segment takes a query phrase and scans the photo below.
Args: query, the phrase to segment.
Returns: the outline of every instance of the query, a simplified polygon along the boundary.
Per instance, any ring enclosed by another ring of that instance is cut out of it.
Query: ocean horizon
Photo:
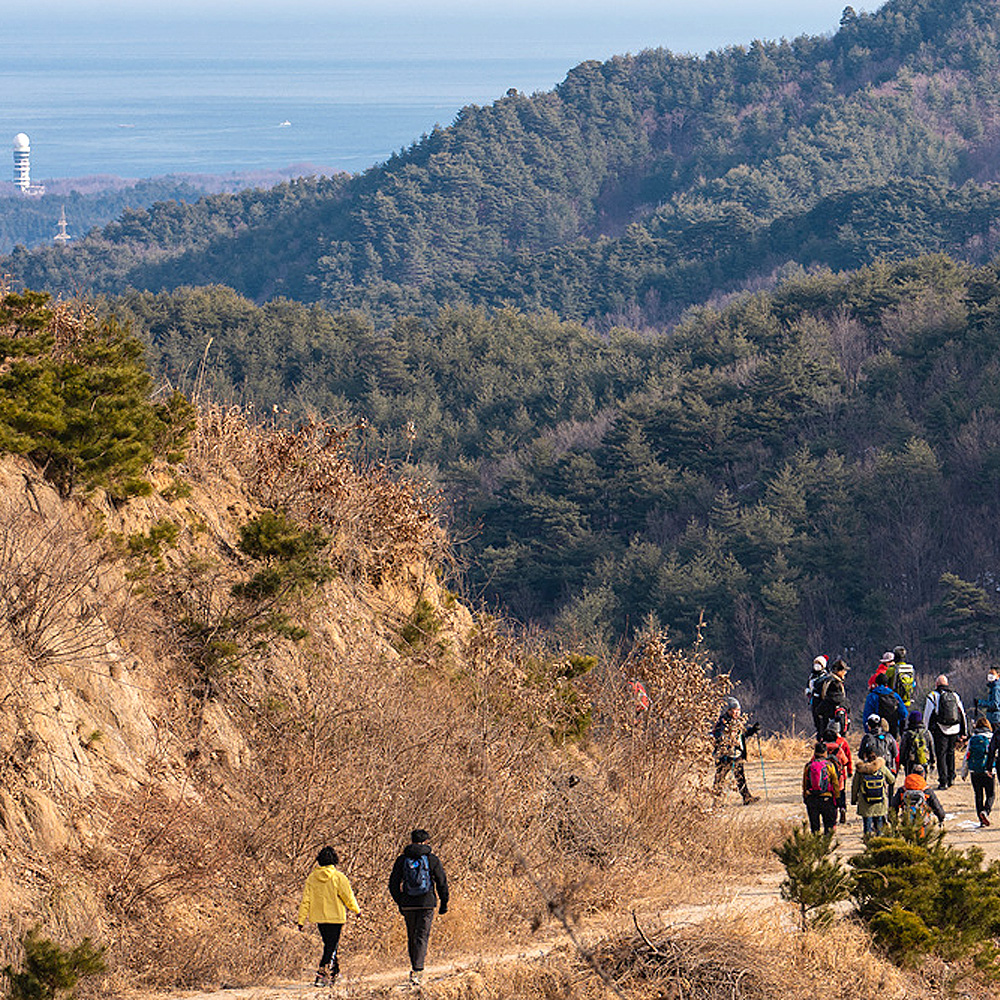
[[[192,20],[140,12],[113,17],[30,17],[5,26],[5,59],[0,65],[0,85],[6,98],[0,111],[0,143],[10,144],[18,132],[30,136],[32,181],[106,174],[138,179],[172,174],[224,174],[308,164],[323,172],[359,172],[390,157],[439,125],[447,126],[464,105],[491,103],[513,88],[528,94],[553,88],[582,60],[660,46],[684,52],[686,41],[710,43],[710,36],[685,35],[654,19],[612,32],[596,17],[538,16],[517,20],[471,10],[462,14],[415,16],[374,11],[281,18],[260,16]],[[811,15],[826,31],[836,27],[825,7]],[[0,179],[11,176],[0,160]]]

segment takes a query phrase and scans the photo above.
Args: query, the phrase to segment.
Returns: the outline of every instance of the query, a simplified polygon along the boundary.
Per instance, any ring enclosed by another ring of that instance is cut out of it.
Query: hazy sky
[[[569,58],[604,58],[612,53],[662,45],[676,52],[702,53],[710,49],[750,40],[832,32],[836,29],[846,0],[586,0],[500,0],[488,4],[471,0],[304,0],[134,0],[35,0],[30,7],[30,21],[64,42],[75,21],[106,22],[118,33],[153,19],[190,22],[194,31],[198,25],[227,21],[237,38],[241,21],[273,21],[276,35],[288,40],[298,32],[340,25],[350,32],[359,21],[369,25],[383,17],[385,30],[395,34],[443,32],[460,37],[461,22],[494,18],[502,27],[503,45],[520,44],[525,49],[565,50]],[[4,31],[18,35],[18,20],[7,17]],[[858,11],[875,9],[881,4],[854,5]],[[549,30],[556,19],[562,23],[563,31]]]

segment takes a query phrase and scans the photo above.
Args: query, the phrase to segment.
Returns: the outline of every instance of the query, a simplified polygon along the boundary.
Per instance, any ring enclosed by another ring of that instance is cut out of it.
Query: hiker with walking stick
[[[747,756],[746,737],[756,735],[759,731],[759,723],[748,724],[750,719],[742,714],[740,703],[735,697],[728,697],[724,701],[712,733],[714,741],[715,778],[712,791],[715,796],[723,794],[726,780],[731,770],[734,775],[738,791],[742,795],[744,806],[759,802],[759,796],[754,796],[748,788],[745,772],[745,763]]]

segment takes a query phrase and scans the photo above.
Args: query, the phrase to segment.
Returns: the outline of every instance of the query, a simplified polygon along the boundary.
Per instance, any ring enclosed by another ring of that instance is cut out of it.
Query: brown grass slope
[[[28,460],[0,460],[0,910],[0,966],[21,961],[20,939],[33,926],[66,945],[88,936],[107,946],[108,973],[88,987],[93,996],[163,988],[266,983],[301,975],[316,959],[316,941],[293,928],[300,888],[320,845],[335,845],[364,911],[345,936],[341,961],[357,974],[399,962],[404,935],[385,888],[388,870],[412,825],[429,827],[453,882],[453,904],[435,931],[435,959],[467,963],[469,954],[518,952],[538,929],[576,926],[606,978],[577,950],[438,978],[425,986],[427,996],[587,997],[615,989],[627,996],[777,996],[795,968],[801,995],[832,975],[843,997],[920,995],[870,954],[860,934],[832,965],[822,948],[761,921],[655,935],[658,954],[622,924],[630,908],[654,913],[682,901],[712,900],[719,884],[776,878],[770,851],[784,827],[748,812],[707,808],[707,729],[727,681],[699,656],[679,653],[653,628],[618,663],[598,664],[471,612],[442,586],[448,553],[433,501],[416,485],[349,458],[350,431],[314,425],[293,433],[259,428],[238,411],[205,407],[184,465],[152,469],[153,495],[116,505],[100,492],[62,499]],[[320,535],[323,571],[279,592],[253,590],[278,564],[249,552],[244,529],[267,510]],[[637,715],[629,679],[641,679],[652,697],[651,711]]]
[[[678,736],[635,725],[631,696],[619,673],[590,671],[591,662],[524,637],[515,642],[496,620],[474,616],[441,585],[447,549],[433,503],[418,486],[349,459],[348,432],[317,426],[291,433],[254,427],[237,411],[204,408],[185,465],[153,469],[154,494],[117,505],[99,492],[63,500],[26,459],[0,462],[0,894],[9,905],[1,916],[0,964],[19,958],[19,939],[36,922],[59,941],[73,942],[86,935],[107,944],[111,972],[101,988],[253,981],[299,973],[315,958],[312,945],[293,930],[296,899],[319,845],[335,844],[365,909],[351,947],[370,956],[399,953],[401,933],[384,887],[391,862],[414,824],[431,828],[453,874],[456,901],[437,939],[445,950],[485,940],[500,946],[512,931],[543,923],[599,872],[585,906],[596,909],[615,897],[632,859],[656,854],[672,821],[662,808],[662,788],[682,770],[676,747],[698,748],[719,687],[698,667],[655,642],[629,666],[654,692],[672,670],[671,698],[696,708],[690,728]],[[325,575],[274,596],[254,596],[253,582],[275,567],[248,555],[240,530],[267,509],[322,534]],[[590,723],[622,734],[600,753],[580,738]]]

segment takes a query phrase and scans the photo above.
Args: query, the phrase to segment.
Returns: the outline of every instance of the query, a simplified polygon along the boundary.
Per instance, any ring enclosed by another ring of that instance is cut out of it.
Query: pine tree
[[[68,951],[41,935],[38,927],[30,930],[23,940],[24,954],[23,968],[17,972],[9,965],[2,971],[8,980],[8,997],[12,1000],[53,1000],[61,994],[71,992],[81,978],[101,973],[105,967],[103,947],[95,947],[88,937]]]
[[[839,845],[833,838],[833,833],[811,833],[805,824],[792,832],[780,846],[772,849],[785,868],[787,877],[781,884],[781,897],[799,905],[801,928],[804,932],[809,925],[827,925],[833,918],[832,904],[850,897],[854,877],[843,866],[835,853]]]

